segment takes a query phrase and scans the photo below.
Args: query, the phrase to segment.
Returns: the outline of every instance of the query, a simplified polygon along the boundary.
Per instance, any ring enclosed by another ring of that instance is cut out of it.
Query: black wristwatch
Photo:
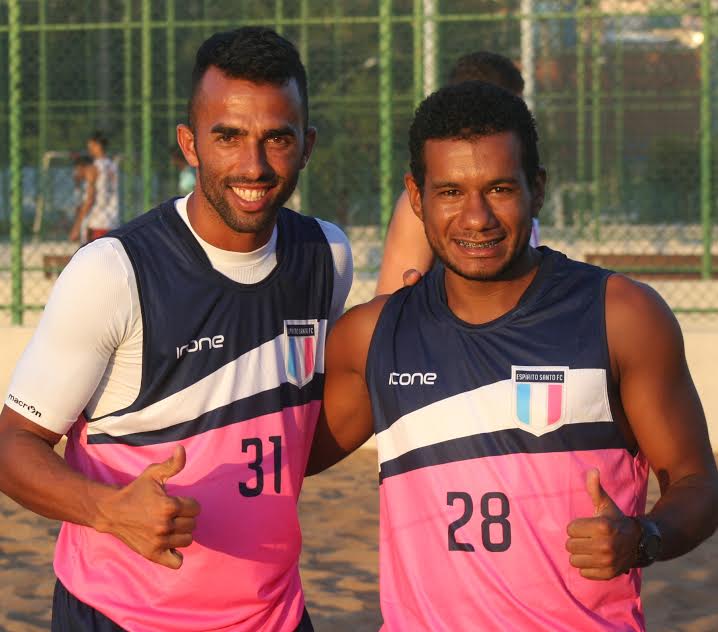
[[[634,568],[643,568],[652,564],[660,555],[662,547],[662,537],[657,525],[650,519],[644,516],[633,517],[641,529],[641,534],[637,550],[637,557]]]

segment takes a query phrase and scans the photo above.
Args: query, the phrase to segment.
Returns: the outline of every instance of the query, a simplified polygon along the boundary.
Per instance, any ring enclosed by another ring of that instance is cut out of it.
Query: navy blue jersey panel
[[[540,246],[542,258],[537,274],[515,308],[496,320],[480,325],[470,325],[458,319],[448,307],[444,284],[444,268],[438,264],[415,286],[398,291],[387,302],[377,323],[368,354],[366,376],[372,401],[376,433],[384,430],[400,417],[440,400],[484,386],[512,378],[512,366],[566,366],[571,369],[602,368],[610,371],[605,334],[604,289],[610,271],[568,259],[561,253]],[[407,384],[395,384],[400,380],[405,380]]]
[[[599,422],[587,424],[569,424],[556,431],[537,438],[519,429],[510,429],[454,439],[413,450],[380,465],[380,480],[422,468],[479,458],[501,456],[512,454],[533,454],[598,450],[607,449],[626,449],[625,443],[612,423]]]
[[[186,388],[242,355],[282,334],[285,320],[327,319],[330,312],[334,277],[334,266],[330,247],[318,222],[287,209],[281,209],[278,215],[277,265],[270,275],[258,283],[249,285],[237,283],[213,269],[205,253],[170,200],[109,234],[121,241],[135,271],[142,313],[143,331],[143,359],[141,388],[137,398],[130,406],[112,415],[136,411]],[[188,353],[198,347],[212,352]]]

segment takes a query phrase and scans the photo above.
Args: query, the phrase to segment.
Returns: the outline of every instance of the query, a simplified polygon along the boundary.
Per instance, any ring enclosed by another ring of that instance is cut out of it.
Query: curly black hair
[[[215,66],[228,77],[245,79],[258,84],[266,83],[279,86],[285,85],[293,79],[296,81],[303,108],[304,125],[308,125],[308,100],[306,72],[296,48],[293,44],[269,28],[252,26],[237,29],[232,31],[216,33],[207,39],[197,51],[195,63],[192,73],[190,98],[188,106],[189,123],[193,126],[193,116],[194,102],[202,79],[209,67]]]
[[[414,180],[422,191],[425,177],[424,145],[428,139],[464,139],[504,132],[515,132],[520,141],[522,150],[522,165],[529,185],[533,186],[539,166],[538,139],[534,119],[523,100],[500,87],[479,81],[471,81],[444,87],[430,95],[419,105],[409,131],[410,168]]]
[[[449,73],[448,84],[455,84],[477,80],[497,85],[518,96],[522,94],[524,87],[524,80],[519,70],[510,59],[497,53],[486,51],[476,51],[465,55],[458,59]]]

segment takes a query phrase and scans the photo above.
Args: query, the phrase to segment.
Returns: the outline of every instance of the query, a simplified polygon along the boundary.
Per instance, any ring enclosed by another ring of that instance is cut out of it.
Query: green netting
[[[54,278],[46,257],[70,255],[75,246],[66,240],[75,197],[69,155],[81,149],[88,132],[99,127],[109,133],[112,153],[121,167],[121,207],[126,220],[177,192],[177,170],[170,160],[177,122],[184,122],[190,73],[196,48],[209,34],[247,24],[271,25],[297,44],[309,72],[311,120],[319,128],[319,141],[294,201],[301,211],[336,221],[345,228],[353,242],[357,271],[351,302],[370,299],[382,250],[382,236],[407,165],[406,133],[416,102],[446,79],[448,69],[461,54],[480,49],[499,52],[520,64],[527,86],[525,95],[538,120],[542,160],[549,173],[548,197],[542,215],[542,241],[580,259],[594,260],[639,276],[659,288],[676,312],[718,314],[718,263],[714,263],[718,233],[713,229],[716,128],[713,99],[717,64],[713,63],[716,4],[708,0],[516,0],[509,2],[470,0],[302,0],[266,2],[150,0],[8,0],[0,3],[0,57],[6,60],[7,80],[0,84],[0,315],[18,322],[43,306]]]

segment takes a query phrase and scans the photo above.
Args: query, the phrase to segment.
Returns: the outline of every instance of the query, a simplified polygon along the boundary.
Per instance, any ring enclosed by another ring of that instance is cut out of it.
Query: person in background
[[[78,154],[73,157],[73,167],[72,176],[74,188],[73,194],[76,202],[74,217],[78,215],[87,195],[88,181],[88,175],[93,169],[93,161],[90,156],[83,154]],[[86,215],[81,225],[79,240],[81,244],[87,243],[87,217]]]
[[[109,141],[106,135],[100,131],[96,131],[88,137],[86,144],[88,152],[92,159],[92,165],[87,166],[84,171],[85,183],[85,196],[77,210],[69,235],[70,241],[79,241],[85,225],[88,243],[106,234],[120,225],[119,197],[118,188],[118,170],[117,165],[107,154]]]
[[[177,190],[180,195],[185,196],[194,190],[196,179],[195,169],[188,164],[180,147],[174,147],[171,152],[172,163],[176,167],[178,171]]]

